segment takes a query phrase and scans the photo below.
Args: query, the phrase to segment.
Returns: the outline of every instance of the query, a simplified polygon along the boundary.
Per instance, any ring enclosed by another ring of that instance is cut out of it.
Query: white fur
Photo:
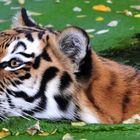
[[[45,118],[53,120],[57,119],[56,120],[64,118],[70,119],[74,119],[74,107],[75,107],[73,103],[71,101],[70,105],[65,113],[63,112],[59,109],[57,104],[54,98],[54,95],[58,95],[59,93],[58,89],[59,83],[59,77],[57,77],[51,81],[47,84],[47,88],[45,93],[46,93],[47,100],[47,104],[46,109],[44,112],[40,113],[36,113],[35,116],[35,117],[40,118]]]
[[[99,119],[94,115],[90,113],[92,112],[88,110],[90,109],[86,108],[82,108],[82,112],[80,114],[81,120],[87,123],[96,123],[94,124],[99,123],[100,123]]]
[[[24,62],[28,62],[32,60],[32,58],[27,58],[20,54],[19,53],[19,52],[23,52],[24,50],[24,53],[30,54],[34,53],[36,57],[37,56],[41,53],[41,47],[38,47],[41,45],[39,39],[36,38],[34,41],[35,42],[32,42],[28,41],[25,37],[24,39],[20,39],[19,41],[24,42],[27,47],[27,48],[25,51],[24,48],[22,46],[20,47],[13,53],[11,52],[14,50],[15,46],[18,42],[18,40],[13,41],[8,48],[8,50],[6,56],[3,58],[2,58],[1,62],[8,61],[11,59],[16,57],[17,58],[18,58]],[[24,65],[20,65],[22,66],[16,68],[6,67],[5,70],[10,71],[16,70],[20,68],[24,67]]]

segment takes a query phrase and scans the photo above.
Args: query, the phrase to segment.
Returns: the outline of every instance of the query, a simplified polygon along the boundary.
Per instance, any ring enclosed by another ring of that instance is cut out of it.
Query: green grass
[[[130,60],[131,64],[134,64],[135,60],[140,61],[138,50],[133,51],[134,54],[132,55],[133,46],[140,44],[136,39],[132,38],[135,34],[135,33],[140,32],[140,18],[129,17],[123,14],[117,14],[116,11],[122,11],[126,9],[130,10],[135,14],[140,13],[140,11],[135,10],[130,8],[130,5],[135,5],[139,4],[139,0],[112,0],[114,4],[107,4],[105,0],[89,0],[91,3],[87,4],[82,0],[63,0],[59,3],[56,3],[55,0],[44,0],[37,2],[34,0],[26,0],[24,7],[31,11],[42,13],[42,15],[33,17],[37,22],[44,25],[51,24],[57,29],[62,29],[67,26],[65,24],[70,24],[75,26],[79,26],[85,29],[95,29],[98,31],[103,29],[107,29],[111,30],[107,33],[99,35],[95,34],[97,32],[89,33],[95,37],[91,39],[91,43],[94,49],[99,52],[103,54],[108,56],[112,53],[111,59],[115,55],[117,60],[127,62],[125,61]],[[64,134],[69,133],[73,136],[74,140],[79,140],[83,138],[90,140],[140,140],[140,124],[126,125],[89,125],[81,127],[77,127],[71,126],[70,122],[52,122],[44,120],[40,121],[42,129],[46,131],[51,132],[55,129],[57,129],[57,131],[54,135],[50,135],[46,137],[34,136],[28,136],[25,132],[27,128],[36,122],[33,120],[29,121],[19,118],[12,118],[0,123],[0,129],[4,127],[9,129],[13,135],[4,139],[7,140],[26,140],[30,139],[37,140],[45,139],[52,140],[62,139]],[[11,7],[15,7],[19,6],[17,0],[13,0],[10,5],[4,6],[2,2],[0,2],[0,19],[4,19],[8,21],[0,25],[0,29],[1,31],[10,27],[11,19],[15,14],[18,10],[11,10]],[[104,4],[110,7],[113,11],[106,13],[93,11],[92,6],[98,4]],[[118,26],[113,28],[114,27],[107,27],[107,24],[113,20],[118,20],[119,22]],[[82,12],[78,13],[72,10],[75,6],[82,7]],[[102,16],[105,20],[101,22],[94,21],[97,16]],[[84,18],[77,18],[77,15],[83,15],[83,14],[88,16]],[[20,136],[15,136],[15,132],[20,132]],[[127,54],[125,49],[119,49],[121,48],[127,48]],[[103,51],[109,49],[110,51]],[[117,54],[118,50],[121,50]],[[135,58],[137,59],[130,59]]]
[[[101,124],[81,126],[81,127],[76,126],[72,126],[70,122],[65,121],[61,122],[52,122],[44,120],[40,121],[40,125],[42,129],[43,130],[44,130],[51,133],[54,129],[57,129],[57,131],[54,135],[50,135],[46,137],[42,137],[37,135],[33,136],[30,136],[25,133],[26,129],[35,123],[37,122],[33,120],[32,121],[28,121],[20,118],[11,118],[11,119],[1,123],[0,126],[0,128],[6,127],[7,128],[11,131],[11,135],[13,135],[4,139],[8,139],[13,140],[19,139],[22,140],[27,139],[25,140],[31,139],[35,140],[47,139],[55,140],[58,139],[62,139],[62,138],[66,133],[70,133],[73,136],[74,140],[78,140],[82,139],[93,140],[91,139],[98,140],[106,140],[110,139],[117,140],[125,140],[123,139],[132,140],[138,140],[140,136],[140,124],[124,125],[101,125]],[[15,136],[16,132],[19,132],[20,134],[19,136]]]
[[[40,16],[34,16],[33,18],[39,23],[44,24],[42,25],[52,24],[55,28],[59,29],[63,29],[67,24],[78,26],[85,29],[96,29],[96,31],[98,31],[103,29],[107,29],[111,30],[107,33],[100,35],[96,35],[96,32],[91,33],[95,37],[91,39],[91,43],[95,50],[97,51],[104,50],[108,48],[117,47],[126,45],[125,41],[130,39],[136,32],[140,32],[140,19],[138,18],[130,17],[123,14],[119,14],[115,12],[120,11],[127,9],[131,11],[135,14],[140,13],[140,11],[135,10],[131,8],[130,9],[130,5],[135,5],[139,4],[139,0],[113,0],[113,4],[110,4],[106,3],[106,0],[88,0],[91,2],[88,4],[85,3],[86,0],[61,0],[61,2],[56,4],[55,0],[43,0],[39,2],[37,2],[34,0],[26,0],[24,7],[28,10],[38,12],[43,14]],[[1,24],[0,23],[1,28],[0,29],[8,29],[11,23],[11,17],[19,10],[11,10],[11,7],[18,7],[19,5],[17,1],[18,0],[13,0],[12,4],[5,6],[4,7],[2,2],[0,2],[0,18],[7,20],[8,22]],[[94,11],[92,10],[92,6],[98,4],[104,4],[110,7],[113,10],[110,12],[100,12]],[[119,22],[118,26],[113,28],[114,27],[108,27],[107,24],[113,20],[118,20]],[[99,16],[103,16],[105,20],[103,22],[99,22],[95,21],[95,18]],[[73,10],[72,9],[76,6],[80,7],[82,8],[82,12],[73,12]],[[83,14],[88,16],[84,18],[77,18],[77,15],[83,15]]]

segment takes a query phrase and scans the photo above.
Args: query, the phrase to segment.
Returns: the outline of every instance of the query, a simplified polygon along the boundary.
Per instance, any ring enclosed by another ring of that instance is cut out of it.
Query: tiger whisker
[[[32,116],[33,115],[29,115],[29,114],[24,112],[23,114],[32,118],[38,121],[38,119],[37,118]]]
[[[0,119],[3,121],[5,121],[5,119],[10,119],[5,116],[6,115],[0,114],[0,115]]]
[[[21,114],[17,112],[16,113],[14,109],[14,112],[13,110],[9,108],[4,108],[11,113],[21,117],[29,121],[30,121],[30,119]]]

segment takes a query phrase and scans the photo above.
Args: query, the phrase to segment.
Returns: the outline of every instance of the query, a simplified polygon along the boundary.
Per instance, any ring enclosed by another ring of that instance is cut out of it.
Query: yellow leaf
[[[29,14],[32,16],[38,16],[42,15],[42,13],[30,11],[29,10]]]
[[[131,5],[130,7],[137,10],[140,10],[140,5]]]
[[[77,15],[77,18],[82,18],[87,17],[87,15]]]
[[[6,22],[6,20],[0,19],[0,23],[2,23]]]
[[[4,128],[3,128],[1,132],[0,130],[0,139],[1,139],[10,135],[10,133],[8,129]]]
[[[19,136],[20,133],[18,132],[16,132],[15,136]]]
[[[67,133],[62,137],[62,140],[73,140],[73,136],[71,134]]]
[[[25,1],[26,0],[18,0],[18,2],[20,5],[24,5]]]
[[[91,39],[94,38],[94,35],[90,34],[88,34]]]
[[[84,122],[72,122],[71,125],[74,126],[81,126],[79,127],[84,126],[87,124]]]
[[[51,133],[51,135],[55,134],[57,131],[57,129],[54,129]]]
[[[43,132],[45,131],[41,132],[37,135],[42,136],[48,136],[50,134],[47,132]]]
[[[100,4],[101,5],[96,5],[92,7],[93,10],[103,12],[110,12],[111,10],[111,8],[107,6]]]
[[[105,19],[103,17],[98,17],[94,20],[101,22],[99,21],[102,21]]]
[[[136,18],[140,18],[140,14],[137,14],[133,16]]]

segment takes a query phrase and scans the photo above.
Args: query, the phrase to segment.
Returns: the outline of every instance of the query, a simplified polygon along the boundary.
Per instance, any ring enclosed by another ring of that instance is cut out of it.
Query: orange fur
[[[91,113],[96,114],[96,115],[102,123],[119,123],[135,114],[140,114],[140,110],[139,106],[140,102],[140,75],[138,71],[131,67],[120,64],[104,58],[100,57],[94,53],[92,54],[93,66],[94,68],[90,83],[86,89],[82,89],[79,96],[79,102],[81,109],[86,108],[90,109]]]

